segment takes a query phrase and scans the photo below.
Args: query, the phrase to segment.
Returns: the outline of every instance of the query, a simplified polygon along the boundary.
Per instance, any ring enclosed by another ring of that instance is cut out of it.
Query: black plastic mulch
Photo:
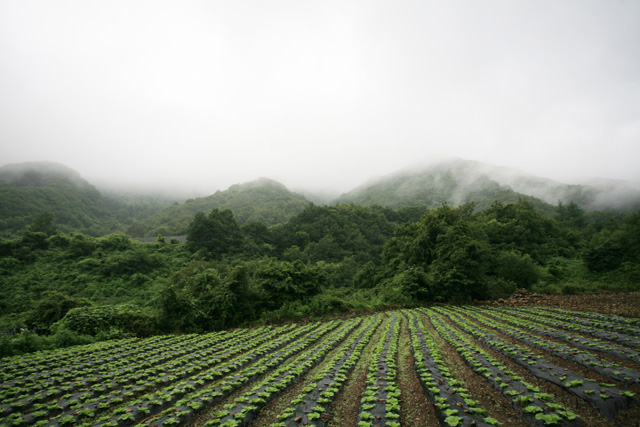
[[[618,389],[593,382],[580,375],[576,375],[566,369],[549,362],[509,343],[491,334],[482,332],[465,320],[452,313],[449,317],[460,326],[474,336],[485,345],[501,353],[515,363],[524,368],[538,378],[545,380],[561,387],[565,390],[587,402],[598,409],[602,416],[613,421],[619,410],[627,408],[634,404],[640,404],[636,398],[623,395]]]

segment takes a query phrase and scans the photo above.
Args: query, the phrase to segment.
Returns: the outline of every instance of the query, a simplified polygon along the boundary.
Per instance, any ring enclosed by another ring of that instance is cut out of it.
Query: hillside
[[[20,236],[37,215],[48,210],[54,214],[54,219],[60,231],[67,233],[78,232],[92,236],[99,236],[116,232],[124,232],[135,219],[147,217],[165,207],[170,203],[168,198],[156,195],[138,195],[101,193],[98,189],[81,177],[78,172],[61,164],[50,162],[30,162],[18,164],[10,164],[0,167],[0,237],[11,238]]]
[[[13,237],[21,234],[24,230],[38,214],[44,211],[52,212],[60,229],[65,232],[78,231],[93,235],[103,234],[118,226],[111,221],[107,206],[100,192],[85,180],[75,171],[60,164],[47,162],[36,162],[32,163],[12,164],[0,167],[0,236]]]
[[[7,165],[0,168],[0,237],[11,238],[19,236],[39,213],[50,210],[55,216],[55,221],[61,232],[76,232],[96,236],[122,231],[135,237],[184,234],[190,221],[197,212],[208,212],[215,208],[231,210],[240,225],[258,221],[268,226],[283,223],[300,212],[312,202],[319,204],[351,203],[364,206],[379,205],[396,209],[412,206],[436,208],[445,203],[454,207],[473,200],[478,210],[486,209],[496,200],[505,203],[514,203],[524,199],[546,215],[553,215],[553,209],[561,200],[565,205],[572,201],[586,211],[617,210],[625,214],[640,209],[640,188],[637,184],[611,180],[595,180],[583,185],[569,185],[524,173],[513,169],[460,159],[417,168],[407,169],[368,182],[329,202],[326,197],[291,191],[278,182],[265,178],[242,184],[238,184],[209,196],[196,198],[180,203],[161,193],[147,194],[112,192],[102,192],[81,177],[79,173],[63,165],[49,162],[37,162]]]
[[[556,205],[559,201],[566,203],[573,201],[588,211],[614,209],[630,212],[640,208],[640,190],[628,183],[617,181],[596,181],[588,185],[570,185],[539,177],[509,168],[461,159],[457,159],[428,166],[405,169],[390,175],[372,180],[340,196],[336,202],[369,205],[375,204],[397,208],[405,206],[418,205],[434,208],[446,203],[455,207],[465,202],[474,201],[479,209],[485,209],[496,200],[506,203],[512,203],[522,199],[528,201],[540,210],[550,214],[551,205]]]
[[[302,211],[310,203],[304,196],[290,191],[283,185],[275,181],[265,178],[260,179],[246,183],[233,185],[228,190],[218,191],[212,195],[188,200],[181,204],[175,204],[151,216],[143,221],[146,227],[145,234],[150,236],[176,234],[184,234],[190,221],[196,213],[201,212],[207,213],[215,208],[221,210],[228,209],[232,211],[236,220],[240,225],[252,222],[261,222],[268,226],[282,223]]]
[[[496,200],[507,203],[512,203],[521,200],[529,201],[538,209],[549,212],[551,207],[541,200],[526,194],[517,192],[505,185],[500,184],[488,174],[480,173],[468,167],[475,162],[458,160],[451,162],[442,163],[423,169],[406,169],[390,175],[373,180],[360,186],[353,190],[342,195],[336,201],[340,203],[353,203],[363,205],[371,205],[375,204],[395,208],[400,208],[406,206],[424,206],[428,208],[436,208],[445,203],[451,206],[458,206],[467,202],[474,201],[479,209],[486,209]]]

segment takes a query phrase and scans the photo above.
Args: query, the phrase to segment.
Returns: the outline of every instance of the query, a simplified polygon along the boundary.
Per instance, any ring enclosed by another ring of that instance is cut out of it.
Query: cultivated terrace
[[[0,426],[19,426],[247,426],[292,427],[303,426],[356,426],[360,427],[533,425],[538,426],[599,426],[632,425],[640,418],[639,384],[640,380],[640,320],[621,316],[553,308],[532,307],[456,306],[439,305],[428,308],[405,309],[349,318],[235,329],[205,334],[191,334],[115,340],[0,359]]]

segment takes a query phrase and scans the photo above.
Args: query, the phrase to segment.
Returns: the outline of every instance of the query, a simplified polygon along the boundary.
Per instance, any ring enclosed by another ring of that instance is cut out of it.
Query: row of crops
[[[594,424],[594,415],[600,425],[624,424],[639,414],[640,358],[640,319],[546,308],[436,307],[397,311],[351,319],[231,330],[202,335],[160,336],[143,340],[127,339],[0,360],[0,425],[89,426],[144,426],[185,425],[234,427],[248,425],[277,427],[342,425],[363,427],[412,425],[483,426],[505,424],[507,415],[498,407],[507,407],[521,425],[577,426]],[[425,417],[415,421],[415,409],[408,407],[406,381],[399,374],[415,379],[422,391],[419,398],[427,401]],[[408,353],[413,366],[399,366],[400,354]]]

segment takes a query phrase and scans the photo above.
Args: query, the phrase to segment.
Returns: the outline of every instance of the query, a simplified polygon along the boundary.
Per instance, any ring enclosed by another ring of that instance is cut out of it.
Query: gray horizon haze
[[[264,176],[281,182],[291,189],[340,194],[374,177],[386,175],[406,167],[452,156],[506,166],[570,184],[595,177],[640,182],[640,1],[593,0],[443,1],[257,1],[88,1],[0,0],[0,164],[45,161],[63,163],[93,183],[115,187],[182,189],[205,195]]]

